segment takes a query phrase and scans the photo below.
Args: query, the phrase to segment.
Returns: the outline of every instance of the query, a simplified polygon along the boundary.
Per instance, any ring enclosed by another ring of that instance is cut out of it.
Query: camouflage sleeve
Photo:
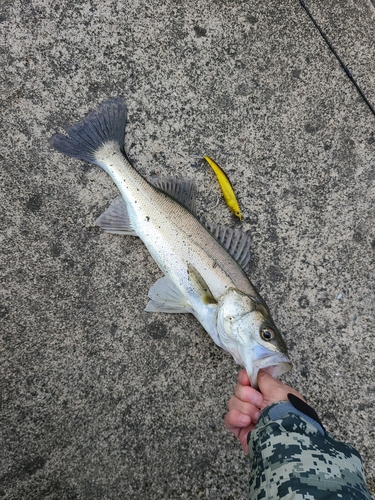
[[[338,441],[330,434],[313,418],[298,410],[289,402],[281,402],[269,406],[263,411],[256,427],[249,435],[249,453],[251,461],[250,486],[250,500],[278,500],[282,499],[305,500],[331,500],[335,499],[358,500],[372,500],[367,489],[360,455],[352,446]]]

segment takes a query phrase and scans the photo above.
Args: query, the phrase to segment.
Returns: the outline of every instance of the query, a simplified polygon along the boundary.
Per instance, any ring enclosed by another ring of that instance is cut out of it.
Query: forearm
[[[297,410],[288,402],[281,402],[269,406],[263,411],[256,427],[249,435],[249,454],[251,462],[250,485],[250,500],[263,499],[269,500],[290,499],[316,499],[329,500],[339,498],[357,500],[372,500],[366,487],[361,459],[357,451],[351,446],[338,441],[328,433],[312,418]]]

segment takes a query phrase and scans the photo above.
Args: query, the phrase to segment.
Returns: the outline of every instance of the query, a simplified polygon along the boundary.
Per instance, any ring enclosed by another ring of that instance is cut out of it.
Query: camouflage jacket
[[[298,409],[289,402],[282,402],[271,405],[263,411],[256,427],[248,436],[251,463],[250,484],[250,500],[278,500],[282,499],[295,500],[331,500],[335,499],[356,500],[372,500],[367,489],[360,455],[352,446],[338,441],[324,429],[314,411],[299,399]],[[301,412],[301,408],[308,411]]]

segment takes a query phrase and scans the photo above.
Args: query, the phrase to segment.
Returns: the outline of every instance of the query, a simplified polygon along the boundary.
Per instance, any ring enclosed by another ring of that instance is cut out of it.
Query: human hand
[[[240,442],[246,454],[248,452],[247,437],[249,432],[254,429],[260,415],[260,411],[264,402],[264,396],[258,391],[250,386],[250,381],[245,370],[241,370],[238,376],[238,383],[235,387],[234,394],[228,402],[227,406],[229,410],[224,419],[224,423],[226,427]]]
[[[274,378],[266,371],[260,370],[258,376],[259,392],[250,386],[250,381],[245,370],[242,370],[238,376],[238,383],[235,388],[234,394],[228,403],[228,412],[223,420],[226,427],[240,442],[246,454],[248,452],[247,439],[248,433],[254,429],[262,410],[271,404],[279,401],[288,400],[287,396],[290,392],[304,401],[306,401],[298,392]]]

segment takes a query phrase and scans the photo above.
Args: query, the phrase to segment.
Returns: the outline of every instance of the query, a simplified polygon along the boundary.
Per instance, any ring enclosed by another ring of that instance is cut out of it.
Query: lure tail
[[[116,97],[108,100],[100,105],[98,109],[88,115],[80,122],[66,129],[67,135],[57,134],[50,139],[50,145],[58,151],[68,156],[93,163],[97,164],[105,169],[104,165],[98,162],[95,156],[95,152],[104,144],[108,142],[115,142],[124,154],[124,148],[125,128],[127,116],[127,109],[124,99],[120,97]]]

